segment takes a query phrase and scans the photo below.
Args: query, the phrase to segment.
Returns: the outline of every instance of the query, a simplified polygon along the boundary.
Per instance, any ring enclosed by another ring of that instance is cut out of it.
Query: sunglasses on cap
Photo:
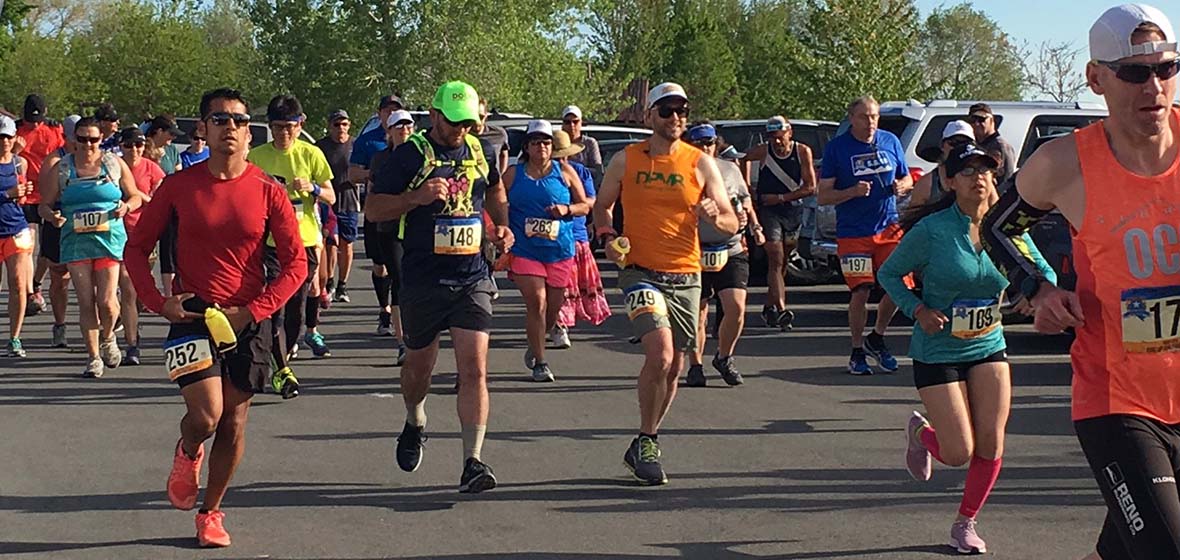
[[[231,121],[240,126],[248,125],[251,121],[250,115],[242,113],[217,112],[210,115],[205,119],[215,126],[226,126]]]
[[[1142,84],[1147,82],[1153,75],[1163,81],[1171,79],[1180,71],[1180,58],[1155,64],[1126,64],[1110,62],[1102,62],[1101,64],[1114,71],[1117,78],[1122,81],[1134,84]]]
[[[79,136],[75,136],[75,141],[79,143],[90,144],[98,144],[102,141],[102,137],[98,136],[91,137],[78,135]]]
[[[689,115],[690,111],[689,107],[685,104],[685,105],[674,106],[669,104],[657,105],[657,113],[660,118],[666,119],[672,117],[674,114],[681,118],[685,118]]]

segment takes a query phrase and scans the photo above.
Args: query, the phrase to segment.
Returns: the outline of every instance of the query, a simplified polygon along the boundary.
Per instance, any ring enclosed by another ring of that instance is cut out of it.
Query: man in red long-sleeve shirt
[[[236,90],[220,89],[208,93],[201,99],[198,132],[208,141],[210,159],[168,177],[157,190],[151,203],[145,206],[125,248],[125,265],[144,305],[172,322],[165,346],[165,361],[170,379],[178,383],[187,408],[167,485],[168,500],[179,510],[195,508],[205,441],[216,434],[210,454],[210,472],[203,507],[196,516],[197,539],[200,546],[229,546],[230,538],[224,527],[220,505],[233,474],[244,453],[245,423],[252,394],[261,390],[270,371],[271,316],[302,284],[308,269],[297,222],[284,187],[245,159],[250,146],[249,107]],[[169,223],[175,225],[177,270],[172,297],[165,298],[156,287],[148,258]],[[213,344],[200,312],[212,304],[222,309],[237,336],[236,348],[221,353]],[[266,284],[263,271],[263,251],[268,233],[274,237],[281,272],[273,282]]]

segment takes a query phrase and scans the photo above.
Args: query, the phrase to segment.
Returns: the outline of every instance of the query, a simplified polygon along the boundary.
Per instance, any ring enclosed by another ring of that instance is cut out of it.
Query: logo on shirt
[[[665,175],[664,173],[658,172],[638,171],[635,180],[637,184],[644,186],[654,183],[661,184],[666,187],[671,188],[681,187],[684,183],[684,178],[681,174],[673,173]]]
[[[872,153],[859,154],[851,156],[851,163],[853,175],[857,177],[892,172],[894,168],[893,164],[886,152],[877,150]]]

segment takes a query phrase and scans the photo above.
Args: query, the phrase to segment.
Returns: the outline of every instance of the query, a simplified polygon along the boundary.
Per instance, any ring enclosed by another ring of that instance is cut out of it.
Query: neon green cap
[[[469,84],[459,81],[451,81],[445,83],[437,90],[432,103],[432,107],[440,111],[449,120],[453,122],[479,120],[479,98],[475,89]]]

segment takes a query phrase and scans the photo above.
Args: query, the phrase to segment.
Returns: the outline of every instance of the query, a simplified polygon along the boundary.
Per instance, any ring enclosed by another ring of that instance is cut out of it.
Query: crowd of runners
[[[348,304],[358,239],[370,261],[377,337],[391,337],[389,365],[399,367],[406,419],[395,449],[398,466],[409,473],[420,467],[427,437],[426,401],[444,330],[454,345],[463,460],[458,491],[476,494],[496,487],[496,476],[481,454],[488,422],[487,357],[498,270],[505,271],[526,304],[524,366],[536,383],[560,380],[562,368],[550,362],[551,350],[572,348],[578,322],[600,325],[612,312],[591,244],[618,268],[619,301],[645,358],[638,374],[639,426],[622,456],[631,473],[642,485],[666,484],[658,433],[680,385],[704,387],[708,303],[718,301],[717,342],[710,365],[728,386],[744,383],[735,358],[745,322],[750,244],[763,246],[771,261],[765,326],[791,330],[784,263],[799,235],[803,199],[835,205],[840,266],[849,289],[850,374],[894,372],[900,367],[884,340],[896,310],[915,320],[909,353],[924,412],[908,416],[905,467],[920,482],[931,478],[932,462],[968,467],[962,501],[950,531],[951,545],[964,554],[987,551],[975,522],[1000,473],[1012,390],[1001,317],[1004,295],[1044,333],[1073,329],[1073,416],[1079,440],[1110,510],[1092,559],[1180,558],[1180,501],[1174,480],[1180,465],[1180,381],[1171,371],[1180,353],[1175,207],[1180,201],[1180,111],[1173,107],[1180,67],[1173,25],[1156,7],[1129,3],[1106,11],[1090,30],[1088,84],[1109,106],[1109,118],[1045,145],[1014,175],[1014,152],[998,134],[986,104],[945,127],[939,166],[916,184],[916,203],[899,215],[896,200],[915,189],[901,141],[879,127],[879,102],[867,95],[848,103],[848,128],[817,154],[792,138],[791,121],[780,115],[766,120],[767,144],[735,156],[709,121],[692,121],[690,95],[679,83],[661,83],[645,97],[646,123],[654,133],[603,162],[596,141],[582,132],[582,110],[564,108],[560,130],[546,120],[531,120],[513,166],[506,131],[488,123],[488,104],[470,84],[452,80],[439,87],[430,103],[429,127],[420,131],[399,95],[386,95],[376,105],[380,126],[355,138],[348,113],[332,111],[327,135],[313,145],[300,138],[307,117],[297,97],[276,95],[264,109],[272,139],[252,148],[250,103],[232,88],[204,93],[188,150],[171,145],[182,133],[168,116],[123,128],[114,106],[52,122],[39,95],[28,96],[19,123],[0,115],[0,255],[8,279],[9,357],[27,355],[19,334],[26,314],[53,313],[52,347],[68,347],[67,304],[72,283],[88,379],[141,362],[140,312],[158,313],[170,322],[161,360],[186,402],[166,493],[176,509],[195,509],[208,439],[209,474],[195,529],[201,546],[229,546],[220,504],[243,453],[247,413],[253,394],[300,395],[293,362],[304,348],[316,359],[332,356],[321,315],[334,303]],[[1072,224],[1078,290],[1063,291],[1026,231],[1054,209]],[[867,334],[869,296],[875,286],[884,291]],[[749,164],[759,166],[758,181],[749,185]],[[617,232],[615,212],[626,209]]]

